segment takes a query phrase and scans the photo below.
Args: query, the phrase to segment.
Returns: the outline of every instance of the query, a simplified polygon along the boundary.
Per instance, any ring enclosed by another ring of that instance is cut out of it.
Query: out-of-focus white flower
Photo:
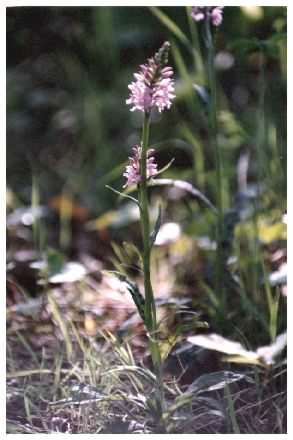
[[[181,233],[181,229],[179,223],[169,222],[164,224],[160,227],[160,228],[156,237],[155,244],[155,245],[160,246],[165,245],[171,243],[175,241],[180,237]]]

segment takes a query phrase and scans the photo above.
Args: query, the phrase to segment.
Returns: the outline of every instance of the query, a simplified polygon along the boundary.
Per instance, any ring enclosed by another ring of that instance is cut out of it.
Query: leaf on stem
[[[155,241],[159,230],[161,225],[162,215],[162,211],[161,206],[159,206],[158,213],[158,215],[154,226],[154,230],[152,232],[150,236],[150,247],[152,247]]]
[[[119,191],[108,185],[106,185],[106,188],[110,189],[112,191],[117,194],[121,197],[126,198],[130,200],[136,204],[136,205],[140,206],[138,200],[133,197],[128,195],[129,194],[122,193]]]
[[[172,158],[164,167],[159,170],[158,171],[153,177],[157,177],[158,175],[163,173],[164,172],[168,169],[169,169],[173,162],[174,162],[175,158]]]
[[[148,186],[167,186],[167,185],[176,187],[182,189],[186,191],[196,198],[200,199],[203,202],[217,214],[217,210],[216,208],[203,193],[196,188],[188,182],[182,180],[166,179],[153,179],[148,182]]]
[[[116,271],[106,271],[113,274],[117,276],[118,279],[126,284],[127,289],[131,295],[134,302],[137,308],[138,312],[141,317],[144,322],[145,320],[145,315],[144,311],[145,305],[145,300],[138,287],[135,283],[131,282],[127,277],[127,276],[120,272]]]

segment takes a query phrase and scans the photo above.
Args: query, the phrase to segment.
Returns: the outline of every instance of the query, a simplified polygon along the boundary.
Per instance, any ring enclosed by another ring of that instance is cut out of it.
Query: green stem
[[[259,97],[258,108],[257,129],[256,128],[257,135],[256,144],[257,166],[257,200],[256,198],[257,205],[257,209],[259,212],[259,207],[260,187],[262,179],[265,177],[263,172],[265,168],[264,166],[265,162],[265,157],[263,154],[265,142],[265,108],[265,69],[263,63],[263,53],[261,50],[260,55],[260,63],[259,67],[260,71],[259,76]]]
[[[149,240],[150,232],[150,227],[148,207],[147,180],[147,151],[149,139],[150,123],[150,115],[145,114],[142,137],[142,145],[141,162],[140,166],[141,170],[141,181],[139,187],[139,192],[141,211],[141,217],[143,241],[143,255],[144,277],[145,299],[145,317],[147,330],[152,333],[156,330],[155,326],[156,320],[156,311],[154,305],[154,298],[150,276],[150,254],[151,252]]]
[[[157,403],[159,419],[160,419],[164,411],[164,399],[162,375],[162,364],[157,335],[158,328],[157,323],[155,301],[151,283],[150,268],[151,247],[150,240],[150,227],[148,203],[147,184],[147,150],[149,141],[150,121],[150,115],[145,112],[142,137],[142,149],[140,165],[141,173],[141,181],[139,185],[139,196],[143,244],[143,262],[144,280],[145,302],[145,323],[149,336],[149,344],[158,386],[156,399]]]
[[[222,248],[223,226],[223,207],[222,186],[223,182],[222,177],[222,162],[221,153],[217,139],[217,133],[218,129],[217,124],[217,106],[216,83],[214,64],[214,47],[210,24],[210,19],[205,19],[205,32],[208,58],[207,62],[208,78],[208,82],[210,90],[209,122],[210,132],[210,138],[214,148],[216,168],[216,194],[218,215],[217,220],[217,229],[216,233],[217,241],[216,270],[216,293],[220,300],[223,308],[222,311],[225,312],[225,297],[223,293],[222,277],[223,267],[223,252]]]
[[[258,281],[259,275],[259,267],[261,260],[261,251],[258,240],[259,232],[259,215],[261,206],[260,205],[261,182],[264,177],[264,169],[263,165],[265,162],[265,157],[263,154],[265,143],[264,145],[265,137],[265,113],[264,109],[265,103],[265,74],[263,62],[263,52],[260,51],[259,95],[258,104],[258,113],[256,123],[256,173],[257,193],[254,205],[254,213],[253,217],[254,235],[255,235],[252,248],[253,254],[252,277],[253,281],[252,288],[252,293],[257,303],[259,295],[259,285]]]

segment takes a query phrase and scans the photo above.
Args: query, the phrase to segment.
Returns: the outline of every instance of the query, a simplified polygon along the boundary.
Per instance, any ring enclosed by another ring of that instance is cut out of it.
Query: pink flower
[[[191,17],[196,21],[200,21],[204,19],[205,17],[205,7],[197,7],[193,6],[192,8]]]
[[[151,88],[146,85],[142,79],[137,79],[136,82],[132,82],[128,87],[131,91],[130,98],[125,102],[128,104],[134,106],[129,110],[133,111],[138,110],[143,112],[148,111],[152,108],[152,101]]]
[[[173,81],[169,78],[164,78],[160,80],[160,81],[154,88],[152,98],[152,104],[157,107],[159,112],[162,112],[165,108],[169,109],[171,106],[171,100],[175,98],[175,95],[173,94],[174,90],[174,85]]]
[[[222,13],[223,15],[223,7],[214,7],[211,13],[211,19],[212,23],[214,26],[218,26],[221,25],[223,18]]]
[[[191,17],[196,21],[200,21],[206,19],[212,20],[211,21],[214,26],[219,26],[222,22],[223,18],[222,13],[223,15],[223,7],[218,6],[210,7],[199,7],[193,6],[195,7],[192,7]]]
[[[149,112],[156,107],[160,112],[171,107],[172,101],[175,98],[174,91],[173,71],[171,67],[166,66],[168,58],[168,53],[170,45],[168,42],[165,42],[161,49],[156,53],[154,57],[149,59],[147,63],[140,66],[140,72],[134,74],[135,80],[127,87],[131,90],[130,97],[126,101],[127,104],[132,105],[131,111],[138,110],[144,112]]]
[[[142,147],[138,145],[133,147],[133,153],[134,153],[133,157],[129,157],[129,163],[126,167],[126,172],[122,175],[127,178],[127,181],[123,187],[124,188],[131,185],[139,183],[141,179],[140,170],[140,163],[141,157]],[[155,150],[150,148],[147,152],[147,156],[146,175],[147,179],[153,176],[158,172],[157,167],[157,163],[156,165],[155,159],[152,155]]]

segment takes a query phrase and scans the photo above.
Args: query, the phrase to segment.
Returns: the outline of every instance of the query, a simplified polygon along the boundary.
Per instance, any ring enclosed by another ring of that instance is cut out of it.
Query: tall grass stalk
[[[147,165],[147,150],[149,141],[150,123],[150,114],[145,112],[142,136],[142,150],[140,167],[141,171],[141,181],[139,185],[139,198],[143,244],[143,264],[144,280],[145,302],[145,323],[149,336],[149,343],[152,360],[158,384],[156,399],[158,413],[161,425],[165,406],[164,402],[164,398],[162,374],[162,361],[157,338],[158,330],[155,301],[151,281],[150,264],[151,252],[150,231],[149,210],[149,206],[147,190],[147,173],[146,169]],[[163,426],[159,427],[165,431]]]
[[[39,183],[37,177],[33,172],[32,177],[31,203],[32,214],[33,218],[32,228],[33,236],[33,240],[35,244],[36,249],[38,249],[40,253],[45,249],[46,239],[46,232],[44,223],[42,222],[41,215],[38,214],[38,210],[40,209],[40,192]]]
[[[71,222],[72,222],[73,199],[72,195],[66,184],[63,190],[60,201],[60,222],[59,241],[61,249],[65,251],[68,250],[72,240]]]
[[[194,70],[196,73],[197,79],[201,84],[204,79],[205,76],[203,59],[200,46],[198,31],[196,26],[195,25],[194,21],[191,16],[191,10],[192,10],[191,6],[187,6],[186,8],[186,12],[188,23],[189,28],[191,36],[192,44],[193,60],[194,66]]]
[[[208,84],[210,91],[209,118],[210,141],[213,145],[215,158],[216,170],[216,202],[218,213],[216,235],[217,244],[216,263],[216,292],[221,301],[222,311],[224,311],[226,299],[223,290],[222,276],[223,262],[222,237],[223,237],[223,199],[222,192],[223,188],[222,169],[222,162],[221,153],[217,138],[218,129],[217,122],[217,103],[216,82],[216,78],[214,64],[214,47],[210,21],[207,17],[205,20],[205,38],[207,50],[207,64]]]
[[[231,433],[236,434],[241,434],[241,433],[237,420],[234,403],[230,390],[228,382],[224,388],[224,394],[227,400],[227,415],[229,419],[229,423],[231,426]]]
[[[258,80],[259,86],[258,109],[258,113],[256,131],[256,175],[257,193],[254,205],[253,222],[254,226],[253,256],[252,274],[253,282],[253,287],[252,291],[255,299],[257,302],[259,291],[259,281],[260,276],[259,269],[261,262],[261,251],[258,239],[259,235],[259,227],[258,223],[260,210],[260,205],[261,183],[264,177],[264,164],[266,159],[263,152],[265,137],[265,72],[263,62],[264,64],[264,56],[260,43],[259,62],[259,76]]]

